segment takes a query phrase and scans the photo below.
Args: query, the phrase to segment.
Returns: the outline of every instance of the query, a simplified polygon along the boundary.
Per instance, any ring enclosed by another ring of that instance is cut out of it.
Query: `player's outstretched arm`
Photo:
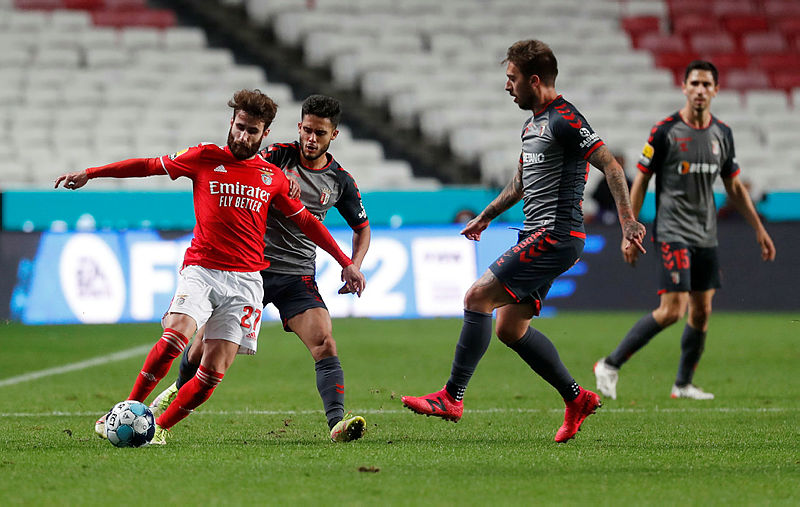
[[[756,239],[760,246],[762,259],[765,261],[771,261],[775,259],[776,253],[776,249],[770,236],[767,232],[760,219],[747,189],[737,176],[730,178],[723,178],[724,185],[729,198],[739,212],[756,232]]]
[[[483,211],[467,223],[460,233],[467,238],[479,242],[481,234],[489,225],[492,220],[507,210],[521,199],[523,195],[522,180],[522,164],[520,163],[514,175],[507,185],[495,199],[485,207]]]
[[[63,183],[65,188],[74,190],[83,186],[91,179],[101,177],[113,177],[117,178],[140,177],[163,174],[166,172],[158,158],[138,158],[136,159],[129,159],[109,164],[102,166],[89,168],[79,172],[65,174],[56,178],[54,188],[58,188],[59,184]]]
[[[642,253],[646,253],[642,243],[646,233],[645,227],[637,221],[633,209],[623,169],[606,146],[601,146],[590,155],[589,162],[603,172],[616,204],[624,241],[628,241],[627,248],[635,248]]]

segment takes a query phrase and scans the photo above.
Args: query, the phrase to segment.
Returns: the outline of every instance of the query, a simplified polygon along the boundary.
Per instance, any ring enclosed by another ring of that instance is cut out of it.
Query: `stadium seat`
[[[652,52],[657,56],[661,54],[670,53],[684,53],[689,49],[683,37],[678,35],[659,33],[649,33],[641,36],[638,42],[638,48],[648,50]]]
[[[800,88],[800,69],[796,68],[784,70],[774,72],[772,76],[772,83],[775,88],[782,89],[788,91],[796,88]],[[795,102],[795,108],[800,110],[800,104]]]
[[[780,32],[771,32],[750,33],[743,36],[742,43],[742,47],[746,53],[753,55],[757,54],[774,53],[779,53],[787,50],[787,44],[785,39]]]
[[[768,89],[771,85],[769,75],[761,69],[732,69],[728,72],[720,75],[721,87],[737,90],[760,89]]]
[[[689,37],[691,49],[697,53],[702,54],[709,54],[732,53],[736,50],[736,43],[732,36],[726,32],[714,32],[704,31],[706,32],[696,33]]]

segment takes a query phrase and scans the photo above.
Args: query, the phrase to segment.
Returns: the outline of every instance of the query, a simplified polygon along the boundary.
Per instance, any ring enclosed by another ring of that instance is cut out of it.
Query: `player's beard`
[[[329,148],[330,143],[329,141],[326,145],[322,146],[313,154],[309,153],[303,145],[302,150],[302,154],[305,159],[309,161],[313,161],[316,160],[322,156],[327,152]]]
[[[230,129],[229,131],[227,144],[234,157],[240,160],[249,159],[257,153],[261,144],[261,140],[248,144],[235,141]]]

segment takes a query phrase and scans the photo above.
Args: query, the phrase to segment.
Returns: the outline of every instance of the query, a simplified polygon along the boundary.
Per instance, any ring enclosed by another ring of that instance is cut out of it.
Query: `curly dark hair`
[[[524,76],[538,75],[542,83],[548,86],[554,86],[558,72],[557,59],[549,46],[543,42],[538,40],[522,40],[515,43],[508,48],[506,57],[502,63],[512,62]]]
[[[227,105],[233,109],[233,118],[240,110],[264,122],[264,129],[269,128],[276,115],[278,106],[271,98],[257,89],[251,90],[243,89],[234,93],[233,98],[229,100]]]
[[[335,98],[328,96],[315,94],[306,98],[302,105],[301,114],[301,119],[307,115],[312,115],[329,119],[335,128],[338,126],[341,116],[341,109],[340,102]]]

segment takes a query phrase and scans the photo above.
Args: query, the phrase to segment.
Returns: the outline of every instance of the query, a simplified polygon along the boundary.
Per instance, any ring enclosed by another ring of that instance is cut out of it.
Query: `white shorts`
[[[255,354],[261,321],[263,290],[262,278],[259,272],[239,272],[208,269],[198,266],[187,266],[182,269],[178,279],[176,291],[169,308],[168,313],[186,314],[195,320],[198,328],[206,325],[204,339],[222,339],[239,344],[239,354]]]

